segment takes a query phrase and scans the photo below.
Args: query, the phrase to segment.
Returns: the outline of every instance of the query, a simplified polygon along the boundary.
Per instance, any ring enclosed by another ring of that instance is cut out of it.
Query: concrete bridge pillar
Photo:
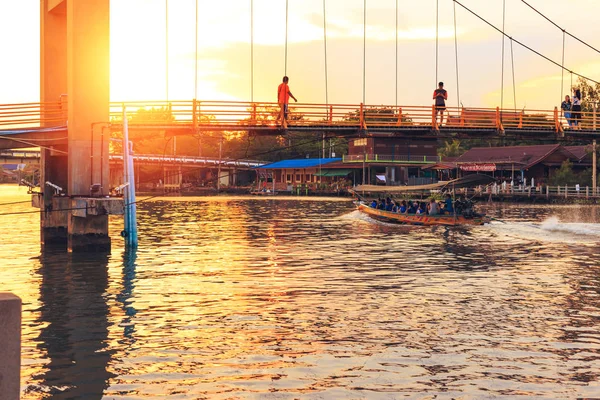
[[[67,139],[60,156],[53,156],[51,151],[44,151],[42,158],[42,172],[43,182],[50,181],[64,188],[70,199],[86,209],[88,201],[84,199],[108,194],[109,186],[108,137],[101,141],[103,125],[109,121],[109,40],[110,0],[40,0],[41,34],[40,48],[41,54],[41,102],[52,102],[66,99],[67,109],[66,115],[68,128]],[[66,240],[70,251],[89,250],[91,242],[97,242],[100,250],[111,246],[108,234],[108,215],[91,215],[87,213],[68,212],[65,218],[57,218],[47,213],[42,213],[42,238],[50,239],[52,231],[61,232],[51,239]],[[51,206],[53,201],[51,188],[44,187],[43,207]],[[99,190],[92,192],[92,185],[97,185]]]

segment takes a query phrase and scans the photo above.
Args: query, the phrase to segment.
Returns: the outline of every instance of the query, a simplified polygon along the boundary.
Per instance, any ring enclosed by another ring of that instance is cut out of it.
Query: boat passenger
[[[403,200],[398,208],[398,213],[405,214],[407,211],[407,204],[405,200]]]
[[[390,197],[386,198],[385,210],[391,212],[393,209],[394,205],[392,203]]]
[[[438,204],[433,197],[430,201],[428,208],[428,214],[431,215],[438,215],[440,211],[440,209]]]
[[[385,199],[380,199],[380,203],[379,204],[378,209],[383,210],[385,210],[386,206],[386,204],[384,200]]]
[[[446,196],[444,203],[444,212],[448,214],[453,214],[454,212],[453,202],[450,194],[447,193]]]
[[[376,210],[377,206],[377,202],[374,198],[373,201],[372,201],[370,206],[372,207],[370,208],[375,208]]]
[[[409,201],[408,204],[408,208],[407,213],[410,214],[416,214],[418,207],[418,202]]]

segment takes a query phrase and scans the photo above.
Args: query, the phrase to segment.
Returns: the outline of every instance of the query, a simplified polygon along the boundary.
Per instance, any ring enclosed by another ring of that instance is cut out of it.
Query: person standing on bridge
[[[566,97],[565,95],[565,99],[561,104],[561,109],[563,112],[564,117],[567,121],[569,127],[573,126],[572,125],[571,112],[572,105],[571,100],[569,95],[567,95]]]
[[[295,103],[297,100],[293,95],[290,90],[288,85],[289,79],[286,75],[285,77],[284,75],[282,83],[278,87],[277,97],[278,99],[278,103],[280,107],[280,114],[277,120],[282,119],[284,123],[287,120],[289,99],[290,97],[294,99]]]
[[[571,112],[572,124],[575,130],[581,130],[581,125],[580,127],[582,117],[581,98],[582,98],[580,89],[575,89],[574,87],[573,91],[573,95]]]
[[[442,126],[444,118],[444,113],[446,109],[446,105],[445,102],[448,98],[447,92],[444,88],[444,82],[439,82],[438,90],[436,89],[433,94],[433,98],[435,101],[435,118],[437,121],[437,114],[441,114],[439,126]]]

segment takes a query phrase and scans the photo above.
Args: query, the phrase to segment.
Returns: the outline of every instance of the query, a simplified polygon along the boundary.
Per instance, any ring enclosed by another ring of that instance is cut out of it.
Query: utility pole
[[[594,196],[595,195],[597,194],[597,156],[596,141],[594,138],[592,145],[592,155],[593,159],[592,174],[592,178],[593,182],[592,183]]]

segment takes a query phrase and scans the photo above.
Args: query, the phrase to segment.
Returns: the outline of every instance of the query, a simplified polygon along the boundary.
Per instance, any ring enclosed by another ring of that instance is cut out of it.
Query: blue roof
[[[306,158],[302,159],[297,159],[283,160],[269,164],[263,165],[256,168],[265,169],[284,169],[282,168],[297,169],[310,168],[317,167],[343,160],[340,158],[317,158],[315,159]]]

